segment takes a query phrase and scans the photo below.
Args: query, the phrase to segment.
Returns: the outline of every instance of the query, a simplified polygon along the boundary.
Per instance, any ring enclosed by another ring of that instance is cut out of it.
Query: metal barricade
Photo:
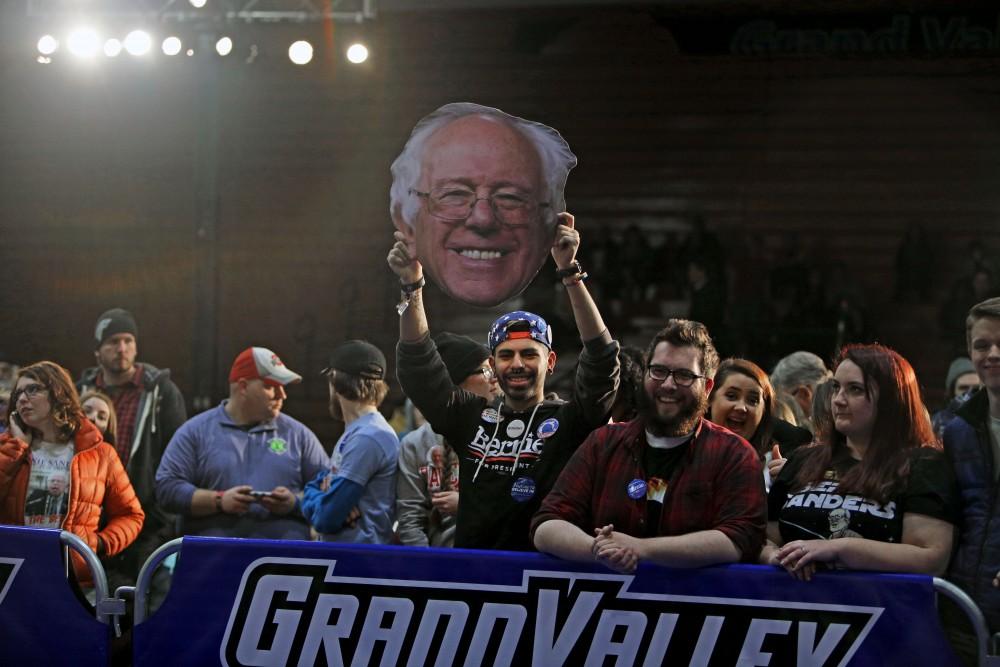
[[[116,634],[121,635],[117,625],[117,618],[125,614],[125,601],[109,595],[108,584],[106,574],[100,561],[96,555],[80,537],[68,531],[60,531],[60,543],[65,547],[77,552],[84,560],[90,570],[94,585],[95,595],[95,611],[97,620],[105,624],[115,622]]]
[[[991,640],[987,622],[983,613],[969,595],[951,582],[935,577],[933,583],[936,592],[949,598],[968,617],[976,636],[978,663],[981,667],[1000,667],[1000,655],[996,654],[997,637],[1000,637],[1000,633]]]
[[[151,554],[140,570],[134,591],[134,601],[133,622],[134,626],[143,622],[147,616],[147,598],[154,573],[164,560],[173,554],[179,552],[184,538],[176,538],[160,546],[160,547]]]

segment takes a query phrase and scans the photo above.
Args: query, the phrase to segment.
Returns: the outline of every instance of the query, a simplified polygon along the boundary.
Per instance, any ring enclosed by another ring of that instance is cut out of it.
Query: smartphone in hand
[[[263,498],[269,498],[273,497],[272,492],[268,491],[252,490],[249,495],[253,496],[256,500]]]
[[[12,411],[10,414],[11,419],[21,431],[26,433],[28,430],[28,428],[20,416],[17,411]]]

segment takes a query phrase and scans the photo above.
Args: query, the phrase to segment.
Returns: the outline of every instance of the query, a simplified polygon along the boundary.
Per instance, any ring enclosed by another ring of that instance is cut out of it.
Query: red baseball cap
[[[276,354],[267,348],[257,347],[251,347],[244,350],[236,357],[229,375],[229,383],[233,383],[243,379],[261,379],[267,384],[274,386],[283,386],[301,381],[302,377],[288,369]]]

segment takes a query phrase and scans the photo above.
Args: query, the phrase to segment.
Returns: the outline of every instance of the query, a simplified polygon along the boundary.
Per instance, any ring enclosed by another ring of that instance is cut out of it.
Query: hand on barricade
[[[759,564],[772,565],[777,567],[781,567],[781,563],[778,557],[779,547],[769,541],[762,549],[758,559]]]
[[[610,524],[601,528],[595,528],[595,539],[591,549],[596,561],[617,572],[629,574],[636,570],[639,560],[638,554],[632,543],[634,539],[627,535],[614,532],[613,525]]]
[[[282,486],[277,486],[271,492],[271,496],[265,496],[260,499],[261,504],[271,513],[277,515],[286,515],[294,510],[296,503],[296,497],[290,490]]]
[[[839,541],[835,540],[818,540],[792,541],[780,548],[777,555],[778,562],[795,578],[804,581],[810,581],[819,564],[835,565],[838,561]]]

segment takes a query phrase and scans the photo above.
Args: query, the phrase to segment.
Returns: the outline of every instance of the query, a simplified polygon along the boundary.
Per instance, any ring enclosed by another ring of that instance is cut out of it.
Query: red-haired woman
[[[842,349],[834,376],[831,402],[834,430],[820,434],[817,444],[794,451],[772,486],[769,499],[768,544],[761,553],[761,562],[782,566],[798,579],[809,580],[818,565],[855,569],[934,574],[945,571],[954,539],[958,497],[953,475],[940,450],[922,402],[915,374],[909,363],[895,351],[880,345],[855,345]]]
[[[115,449],[104,441],[99,430],[84,415],[76,390],[68,373],[56,363],[43,361],[20,369],[7,413],[8,432],[0,434],[0,523],[64,529],[78,535],[101,557],[118,554],[136,538],[144,522],[144,514]],[[74,565],[78,580],[86,585],[91,576],[82,559],[74,554]],[[107,524],[99,530],[102,508],[107,518]]]

